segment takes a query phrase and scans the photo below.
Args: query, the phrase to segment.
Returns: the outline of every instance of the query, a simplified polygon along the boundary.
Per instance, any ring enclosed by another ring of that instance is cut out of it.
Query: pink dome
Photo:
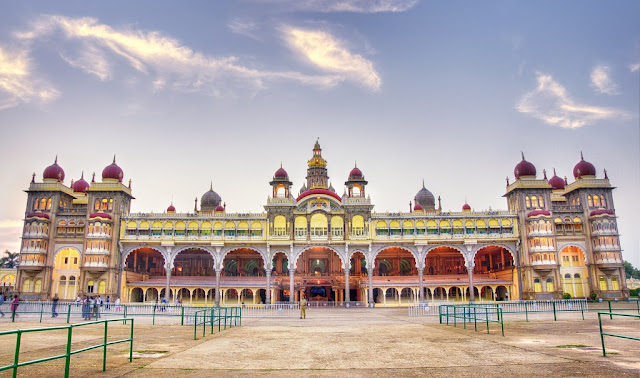
[[[168,213],[173,212],[177,211],[176,210],[176,209],[173,205],[172,203],[167,209],[167,211]]]
[[[49,215],[45,213],[41,212],[31,212],[33,213],[28,213],[26,216],[26,218],[39,218],[50,219]]]
[[[414,211],[423,211],[423,207],[418,203],[416,203],[414,207]]]
[[[215,212],[223,212],[225,211],[225,207],[221,206],[223,205],[219,205],[215,208]]]
[[[123,171],[116,163],[115,157],[114,155],[113,163],[104,168],[102,172],[102,179],[105,180],[116,180],[120,182],[122,182],[123,176]]]
[[[274,178],[279,179],[287,179],[288,181],[288,173],[284,170],[282,166],[275,172],[274,177]]]
[[[462,208],[463,211],[470,211],[471,209],[470,205],[469,205],[466,203],[465,203]]]
[[[91,213],[89,217],[90,218],[99,218],[108,219],[112,219],[111,215],[104,213],[100,212],[98,213]]]
[[[522,152],[522,161],[515,166],[514,172],[515,178],[518,179],[523,176],[536,176],[536,170],[535,166],[531,163],[525,160],[524,155]]]
[[[359,179],[363,178],[363,174],[361,170],[356,166],[350,171],[349,178],[350,179]]]
[[[573,174],[576,179],[580,178],[584,176],[596,176],[596,170],[593,164],[592,164],[588,162],[583,159],[582,152],[581,155],[581,160],[575,166],[573,170]]]
[[[57,164],[57,155],[53,164],[45,169],[43,173],[43,179],[46,180],[55,180],[61,182],[63,182],[65,177],[65,173],[63,169]]]
[[[85,181],[83,177],[83,173],[82,173],[81,177],[82,178],[77,181],[74,182],[71,187],[74,192],[79,193],[84,193],[89,189],[90,185],[87,181]]]
[[[555,167],[554,169],[554,174],[552,178],[548,180],[549,185],[553,187],[554,190],[561,190],[565,188],[565,183],[564,179],[561,178],[556,175]]]

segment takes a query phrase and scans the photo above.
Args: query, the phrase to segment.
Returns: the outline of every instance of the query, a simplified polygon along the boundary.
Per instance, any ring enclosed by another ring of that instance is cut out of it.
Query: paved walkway
[[[640,373],[640,342],[607,338],[608,351],[615,353],[606,358],[602,357],[596,317],[594,313],[587,314],[587,320],[582,321],[579,314],[564,314],[558,323],[548,319],[529,322],[507,315],[504,339],[496,329],[489,334],[437,324],[437,317],[408,318],[406,309],[310,309],[306,320],[294,319],[245,319],[242,326],[194,340],[192,327],[137,325],[134,349],[140,356],[130,364],[125,357],[126,345],[109,348],[106,374],[99,371],[101,352],[74,357],[71,371],[73,376],[193,377],[212,376],[354,376],[358,377],[387,376],[566,376],[638,377]],[[41,368],[31,367],[20,370],[24,376],[59,376],[62,361],[48,363]],[[618,332],[640,337],[640,320],[622,320],[610,326]],[[39,339],[25,345],[32,358],[55,347],[58,341]],[[5,364],[11,352],[10,345],[0,344],[0,357]],[[99,329],[95,334],[77,335],[87,342],[100,335]],[[9,324],[2,323],[0,328],[9,330]],[[19,328],[28,328],[24,322]]]

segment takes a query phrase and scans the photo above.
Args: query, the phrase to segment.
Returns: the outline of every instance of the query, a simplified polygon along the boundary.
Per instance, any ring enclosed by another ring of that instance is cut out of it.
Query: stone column
[[[469,287],[469,302],[474,302],[475,300],[473,282],[473,265],[471,265],[468,267]]]
[[[218,307],[220,306],[220,281],[221,271],[220,269],[216,269],[216,277],[215,296],[215,306]]]
[[[369,304],[370,308],[375,306],[375,300],[373,292],[372,277],[373,273],[371,269],[369,269],[368,272],[368,294]]]
[[[345,273],[345,297],[344,299],[345,303],[345,307],[349,304],[350,300],[349,285],[349,271],[348,264],[346,264]]]
[[[266,295],[265,304],[270,306],[271,302],[271,270],[269,269],[265,269],[266,279]]]
[[[419,302],[422,302],[424,299],[424,292],[423,273],[424,269],[423,268],[419,268],[418,270],[419,288],[419,292],[418,299],[419,297]]]
[[[290,303],[294,303],[295,301],[294,282],[294,277],[295,269],[289,269],[290,287],[290,294],[289,301]]]
[[[170,283],[171,273],[171,269],[166,269],[166,278],[165,295],[165,299],[167,303],[170,303]]]

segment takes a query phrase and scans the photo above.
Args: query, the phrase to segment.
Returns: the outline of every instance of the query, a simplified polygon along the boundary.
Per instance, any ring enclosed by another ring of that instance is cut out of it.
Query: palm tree
[[[11,252],[7,250],[5,252],[5,256],[1,258],[0,259],[0,268],[16,268],[18,264],[19,258],[19,253],[17,252]]]

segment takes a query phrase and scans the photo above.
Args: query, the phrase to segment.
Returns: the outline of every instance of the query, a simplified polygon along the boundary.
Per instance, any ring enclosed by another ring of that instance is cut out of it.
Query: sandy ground
[[[506,315],[504,338],[493,325],[488,335],[483,324],[476,333],[471,325],[466,329],[438,324],[437,317],[407,317],[407,309],[310,309],[307,319],[244,319],[242,326],[194,340],[192,326],[136,324],[135,329],[134,362],[128,363],[128,343],[107,347],[107,372],[101,372],[102,349],[72,357],[71,376],[132,377],[180,376],[184,377],[257,375],[262,376],[445,376],[621,376],[640,377],[640,342],[613,338],[604,339],[610,356],[602,357],[596,312],[587,313],[585,322],[579,314],[559,314],[559,321],[554,322],[552,314],[535,314],[528,323],[521,315]],[[25,334],[22,343],[22,361],[63,353],[66,337],[65,330],[54,332]],[[74,328],[73,350],[101,341],[103,325]],[[19,369],[19,376],[62,376],[64,359]],[[605,322],[605,331],[640,337],[640,319],[619,319]],[[0,365],[9,364],[13,358],[16,336],[0,336]],[[0,322],[0,330],[41,327],[38,322],[8,323],[4,317]],[[127,327],[112,322],[109,326],[109,341],[127,336]],[[0,376],[11,376],[6,370]]]

